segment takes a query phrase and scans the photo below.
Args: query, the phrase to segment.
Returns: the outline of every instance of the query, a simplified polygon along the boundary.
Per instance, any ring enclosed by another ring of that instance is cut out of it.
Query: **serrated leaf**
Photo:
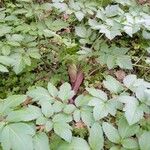
[[[32,105],[30,105],[26,108],[25,108],[18,110],[10,112],[7,117],[6,120],[10,122],[14,122],[25,121],[29,121],[34,120],[41,116],[42,114],[40,108],[37,107]]]
[[[0,64],[0,72],[9,72],[9,70],[4,66]]]
[[[55,133],[66,141],[69,142],[71,142],[72,138],[72,135],[71,128],[68,124],[60,122],[56,122],[58,123],[54,123],[54,131]]]
[[[56,97],[58,93],[58,91],[56,87],[52,84],[49,82],[48,84],[48,88],[47,86],[49,93],[50,93],[52,97]]]
[[[146,132],[145,132],[139,137],[139,141],[140,149],[143,150],[149,150],[150,148],[150,141],[149,143],[150,136],[150,132],[148,131]]]
[[[86,38],[87,34],[86,28],[83,26],[78,26],[80,27],[75,27],[75,31],[78,36],[82,38]]]
[[[45,88],[41,87],[37,87],[36,89],[31,90],[27,92],[27,95],[34,99],[34,101],[48,101],[53,102],[53,98],[51,97],[49,93]]]
[[[84,109],[82,110],[81,111],[81,118],[84,123],[88,126],[90,126],[95,122],[94,119],[92,112],[91,113],[89,109]]]
[[[73,113],[76,108],[73,104],[69,104],[65,106],[63,110],[64,113],[69,114]]]
[[[107,100],[107,94],[101,90],[92,88],[86,88],[86,89],[89,93],[90,94],[95,97],[105,101]]]
[[[78,109],[74,111],[73,114],[73,118],[75,122],[79,122],[80,120],[81,115],[80,114],[80,109],[79,111]]]
[[[73,97],[75,93],[73,92],[75,91],[72,91],[70,84],[66,82],[67,83],[62,84],[60,87],[60,89],[58,93],[58,97],[63,101],[66,102]]]
[[[64,106],[64,104],[63,103],[59,101],[55,101],[53,105],[53,109],[55,113],[57,113],[63,110]]]
[[[83,12],[79,11],[75,12],[75,14],[76,18],[80,21],[82,21],[83,17],[84,19],[85,14]]]
[[[119,133],[122,138],[127,138],[132,136],[139,132],[139,128],[140,129],[138,125],[137,124],[133,125],[130,126],[126,120],[124,119],[126,118],[123,118],[119,120],[118,125],[118,129]]]
[[[13,65],[14,61],[15,60],[8,56],[0,56],[0,63],[7,66]]]
[[[113,93],[119,93],[124,89],[121,83],[111,76],[107,76],[105,81],[103,81],[103,83],[105,87],[106,88]]]
[[[104,141],[103,132],[101,127],[98,123],[94,123],[91,128],[90,130],[89,137],[88,142],[89,140],[90,147],[94,150],[101,150],[102,149],[104,145]]]
[[[54,114],[52,121],[55,122],[71,122],[72,120],[72,116],[67,114],[60,113],[55,115]]]
[[[43,132],[39,133],[38,133],[33,137],[34,149],[35,150],[50,150],[49,144],[49,140],[47,135]]]
[[[78,137],[73,137],[72,140],[72,142],[70,143],[65,142],[61,144],[60,145],[57,150],[90,150],[90,148],[87,142],[85,142],[87,141],[83,139]]]
[[[120,141],[120,137],[117,129],[115,128],[110,124],[106,122],[103,122],[102,126],[103,128],[103,130],[106,136],[111,142],[115,143],[119,143]]]
[[[131,125],[132,125],[136,123],[141,119],[143,118],[143,111],[140,106],[139,103],[136,98],[128,96],[122,96],[119,98],[121,102],[125,103],[124,112],[125,110],[125,116],[130,126]]]
[[[123,147],[127,149],[138,149],[139,145],[138,147],[138,143],[136,139],[132,138],[127,138],[128,139],[124,139],[122,142]]]
[[[9,111],[9,109],[11,109],[15,107],[20,105],[22,103],[27,99],[27,96],[25,95],[12,95],[14,96],[10,96],[6,99],[5,100],[2,104],[2,106],[0,110],[1,113],[7,113],[5,112]]]
[[[14,124],[9,124],[4,127],[6,128],[3,128],[1,135],[1,140],[2,146],[4,150],[11,150],[9,149],[16,150],[20,150],[20,149],[24,150],[28,149],[29,150],[33,150],[32,136],[36,133],[35,132],[32,127],[24,123],[12,123]]]
[[[54,114],[54,111],[50,101],[42,101],[40,102],[41,108],[41,110],[44,115],[49,118],[51,116]]]

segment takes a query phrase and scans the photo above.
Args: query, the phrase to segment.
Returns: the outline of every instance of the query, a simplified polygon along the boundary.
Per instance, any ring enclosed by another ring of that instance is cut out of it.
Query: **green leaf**
[[[104,144],[104,139],[102,130],[101,126],[97,123],[94,123],[91,128],[90,131],[89,139],[88,139],[90,146],[93,150],[101,150],[103,148]]]
[[[133,69],[131,59],[129,56],[121,56],[123,57],[118,57],[116,61],[117,61],[117,65],[118,64],[120,68],[127,69]]]
[[[59,101],[55,101],[53,105],[53,109],[55,113],[57,113],[63,110],[64,106],[64,104],[63,103]]]
[[[47,86],[49,93],[50,93],[52,97],[56,97],[58,93],[58,91],[56,87],[52,84],[49,82],[48,84],[48,88]]]
[[[140,149],[143,150],[149,150],[150,148],[150,141],[149,143],[150,136],[150,132],[148,131],[144,133],[139,137],[139,141]]]
[[[0,56],[0,63],[7,66],[13,65],[14,61],[15,60],[7,56]]]
[[[36,133],[35,132],[32,127],[24,123],[12,123],[14,124],[9,124],[4,127],[1,134],[1,142],[3,149],[4,150],[28,150],[26,149],[30,150],[33,150],[32,136]]]
[[[9,72],[9,70],[4,66],[0,64],[0,72]]]
[[[85,108],[87,109],[82,109],[81,112],[81,118],[84,123],[89,127],[90,126],[95,122],[94,119],[92,112],[88,109],[90,108]]]
[[[33,137],[34,149],[35,150],[50,150],[49,144],[49,140],[47,135],[45,133],[41,132],[42,133],[38,133]]]
[[[80,27],[75,27],[75,31],[78,36],[82,38],[86,38],[87,36],[87,32],[85,27],[83,26],[78,26]]]
[[[92,88],[86,88],[86,89],[89,93],[90,94],[93,96],[102,100],[105,101],[107,100],[107,94],[101,90]]]
[[[10,110],[8,109],[15,108],[17,106],[18,106],[22,103],[27,99],[27,96],[25,95],[12,95],[14,96],[9,96],[8,98],[3,101],[5,102],[2,102],[2,105],[0,102],[1,106],[0,112],[2,113],[6,113],[6,112]]]
[[[84,19],[85,14],[83,12],[79,11],[75,12],[75,14],[76,18],[80,21],[82,21],[83,17]]]
[[[16,74],[19,74],[25,67],[25,63],[24,63],[22,55],[18,53],[14,53],[14,54],[10,56],[16,61],[13,63],[13,69]]]
[[[143,111],[140,106],[138,101],[135,97],[127,96],[120,96],[120,102],[125,103],[124,112],[125,110],[125,116],[130,126],[131,125],[132,125],[136,123],[143,118]]]
[[[59,19],[55,20],[46,19],[48,20],[45,20],[45,22],[49,29],[54,31],[58,31],[64,28],[66,28],[70,25],[68,23],[63,21],[64,20]]]
[[[55,115],[54,114],[52,121],[55,122],[71,122],[72,120],[72,116],[67,114],[60,113]]]
[[[55,133],[66,141],[69,142],[71,142],[72,138],[72,136],[71,127],[66,123],[60,122],[56,122],[58,123],[54,123],[54,131]]]
[[[65,83],[60,86],[60,89],[58,93],[58,96],[61,100],[66,102],[73,97],[75,93],[73,92],[75,91],[72,91],[70,84],[66,82],[67,83]]]
[[[91,99],[91,97],[87,95],[79,95],[75,100],[75,104],[77,107],[86,106],[87,106],[88,103]]]
[[[106,105],[102,100],[101,102],[98,98],[97,100],[95,99],[91,100],[88,104],[90,106],[94,106],[93,113],[93,117],[94,115],[95,120],[99,120],[107,116],[108,114],[107,107],[106,109]]]
[[[78,137],[74,137],[73,136],[72,141],[71,143],[64,142],[62,145],[61,143],[57,150],[90,150],[90,148],[87,142],[85,142],[87,141],[83,139]]]
[[[80,121],[81,113],[80,115],[80,110],[76,109],[73,113],[73,118],[75,122],[79,122]]]
[[[111,76],[107,76],[105,81],[103,81],[103,83],[105,87],[106,88],[113,93],[120,93],[123,89],[124,91],[124,89],[121,83]]]
[[[46,132],[50,132],[53,128],[53,122],[50,120],[46,122],[45,126],[45,130]]]
[[[69,104],[65,106],[63,110],[64,113],[68,114],[72,114],[76,108],[73,104]]]
[[[138,141],[136,139],[132,138],[126,138],[128,139],[124,139],[122,142],[123,147],[127,149],[138,149],[139,145],[138,147]]]
[[[54,114],[54,111],[50,101],[41,101],[40,103],[42,112],[45,116],[49,118],[50,117]]]
[[[41,87],[37,87],[36,89],[31,90],[27,92],[27,95],[34,99],[34,101],[48,101],[53,102],[53,98],[51,97],[49,93],[45,88]]]
[[[12,27],[5,25],[0,25],[0,37],[1,37],[11,32]]]
[[[119,133],[122,138],[127,138],[132,136],[139,132],[139,128],[140,129],[138,125],[137,124],[131,125],[129,125],[127,121],[125,120],[127,119],[121,118],[118,123],[118,129]]]
[[[102,126],[103,128],[103,130],[106,136],[111,142],[115,143],[119,143],[120,141],[120,136],[117,129],[115,128],[110,124],[106,122],[103,122]]]
[[[30,105],[26,108],[24,108],[14,111],[10,112],[7,117],[6,120],[10,122],[14,122],[25,121],[29,121],[34,120],[41,116],[42,114],[40,108],[37,107],[32,105]]]

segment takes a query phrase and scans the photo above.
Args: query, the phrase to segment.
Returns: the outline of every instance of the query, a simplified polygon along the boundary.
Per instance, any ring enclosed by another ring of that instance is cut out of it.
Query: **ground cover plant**
[[[84,0],[0,0],[0,150],[131,150],[150,150],[150,45],[150,0]]]

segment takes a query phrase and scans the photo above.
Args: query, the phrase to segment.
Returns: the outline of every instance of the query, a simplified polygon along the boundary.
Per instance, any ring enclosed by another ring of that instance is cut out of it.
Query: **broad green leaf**
[[[56,87],[52,84],[49,82],[48,84],[48,88],[47,86],[49,93],[50,93],[52,97],[56,97],[58,93],[58,91]]]
[[[111,76],[107,76],[105,81],[103,81],[103,83],[105,87],[106,88],[113,93],[119,93],[124,89],[121,83]]]
[[[133,69],[131,59],[129,56],[125,56],[123,57],[118,57],[116,61],[117,61],[117,65],[118,64],[120,68],[127,69]]]
[[[150,148],[150,141],[149,143],[150,136],[150,132],[148,131],[144,133],[139,137],[139,141],[140,149],[143,150],[149,150]]]
[[[136,139],[132,138],[126,138],[128,139],[124,139],[122,142],[123,147],[127,149],[138,149],[139,145],[138,147],[138,141]]]
[[[4,127],[1,134],[1,142],[3,149],[4,150],[27,150],[27,149],[29,150],[33,150],[32,136],[36,133],[35,132],[32,127],[24,123],[16,123],[12,124],[9,124]]]
[[[95,97],[105,101],[107,100],[107,94],[101,90],[92,88],[86,88],[86,89],[89,93],[90,94]]]
[[[14,61],[15,60],[8,56],[0,56],[0,63],[7,66],[13,65]]]
[[[100,102],[96,105],[95,106],[93,110],[93,115],[95,119],[95,120],[99,120],[107,116],[108,115],[108,111],[106,107],[106,104],[104,102]]]
[[[54,31],[58,31],[64,28],[66,28],[70,25],[68,23],[63,21],[64,20],[59,19],[55,20],[46,19],[48,20],[45,20],[45,22],[49,29]]]
[[[54,114],[52,121],[55,122],[71,122],[72,120],[72,116],[67,114],[59,113],[55,115]]]
[[[3,101],[5,102],[2,102],[2,106],[0,112],[3,113],[7,113],[5,112],[9,111],[9,109],[15,108],[15,107],[20,105],[22,103],[27,99],[27,96],[25,95],[12,95],[14,96],[9,96],[8,98]]]
[[[48,120],[45,124],[45,130],[46,132],[50,132],[53,128],[53,122],[50,120]]]
[[[88,142],[89,140],[90,147],[94,150],[101,150],[102,149],[104,145],[104,141],[103,132],[101,127],[98,123],[94,123],[91,128],[90,130],[89,137]]]
[[[30,57],[37,59],[40,59],[41,57],[40,52],[39,54],[39,49],[37,48],[28,48],[27,53]]]
[[[127,121],[123,118],[121,118],[118,123],[118,129],[119,133],[122,138],[127,138],[132,136],[139,132],[139,128],[140,129],[138,125],[137,124],[133,125],[129,125]]]
[[[123,110],[125,111],[125,116],[130,126],[131,125],[132,125],[136,123],[143,118],[143,111],[140,106],[138,101],[135,97],[127,96],[120,96],[120,98],[119,98],[122,103],[125,103],[125,106]]]
[[[85,14],[83,12],[79,11],[75,12],[75,14],[76,18],[80,21],[82,21],[83,17],[84,19]]]
[[[18,53],[16,53],[10,56],[16,61],[13,63],[13,69],[16,74],[19,74],[25,67],[25,63],[24,63],[22,55]]]
[[[55,101],[53,105],[53,109],[55,113],[57,113],[63,110],[63,109],[65,105],[63,103],[59,101]]]
[[[87,36],[87,32],[85,27],[83,26],[78,26],[80,27],[75,27],[75,31],[77,35],[78,36],[82,38],[86,38]]]
[[[91,97],[87,95],[79,95],[75,100],[75,105],[78,107],[87,106],[88,103],[91,99]]]
[[[80,115],[80,110],[76,109],[73,113],[73,118],[75,122],[79,122],[80,121],[81,113]]]
[[[72,140],[72,142],[70,143],[65,142],[61,144],[60,145],[57,150],[90,150],[90,148],[87,142],[85,142],[87,141],[83,139],[78,137],[73,137]]]
[[[4,66],[0,64],[0,72],[9,72],[9,70]]]
[[[103,130],[106,136],[111,142],[115,143],[119,143],[121,139],[117,129],[115,128],[110,124],[106,122],[103,122],[102,126],[103,128]]]
[[[37,133],[33,138],[34,150],[50,150],[49,144],[49,140],[47,135],[43,132],[39,133]]]
[[[41,110],[43,114],[47,117],[51,117],[54,113],[54,111],[50,101],[41,101],[40,103],[41,107]]]
[[[66,82],[67,83],[62,84],[60,87],[60,89],[58,93],[58,97],[63,101],[66,102],[71,98],[74,96],[74,91],[72,91],[71,86],[70,84]]]
[[[72,136],[71,127],[66,123],[60,122],[56,122],[58,123],[54,123],[54,131],[55,133],[66,141],[69,142],[71,142],[72,138]]]
[[[63,110],[64,113],[69,114],[73,113],[76,108],[73,104],[69,104],[65,106]]]
[[[1,50],[2,50],[2,54],[6,56],[8,56],[10,53],[11,47],[8,45],[4,45]]]
[[[51,97],[49,93],[45,88],[41,87],[37,87],[36,89],[31,90],[27,92],[27,95],[31,97],[31,99],[32,97],[34,101],[48,101],[53,102],[53,98]]]
[[[81,113],[81,120],[88,126],[90,126],[95,122],[94,119],[92,112],[87,108],[88,109],[82,109],[80,113]]]
[[[12,27],[5,25],[0,25],[0,37],[1,37],[11,32]]]
[[[10,122],[14,122],[25,121],[29,121],[34,120],[41,116],[42,114],[40,108],[37,107],[32,105],[30,105],[26,108],[24,108],[10,112],[7,117],[6,120]]]

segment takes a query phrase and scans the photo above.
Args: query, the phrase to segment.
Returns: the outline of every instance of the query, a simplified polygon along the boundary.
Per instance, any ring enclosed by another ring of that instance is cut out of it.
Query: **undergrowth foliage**
[[[111,149],[137,149],[148,150],[150,146],[149,141],[150,135],[149,131],[140,128],[141,121],[144,119],[144,116],[150,113],[149,107],[150,105],[150,83],[136,77],[135,75],[129,75],[124,78],[123,84],[121,83],[111,76],[107,76],[103,83],[107,93],[99,89],[86,87],[87,94],[78,95],[74,100],[72,105],[69,100],[75,95],[75,92],[71,90],[71,85],[67,82],[62,84],[58,90],[53,84],[49,83],[48,82],[47,89],[40,86],[28,91],[26,95],[16,95],[10,96],[2,101],[1,100],[0,107],[1,120],[0,125],[0,131],[1,143],[4,150],[11,149],[21,149],[38,150],[40,149],[49,150],[49,138],[46,133],[53,132],[64,140],[54,149],[77,149],[80,147],[85,150],[92,149],[96,150],[103,149],[104,145],[104,142],[111,142],[107,146]],[[74,137],[72,133],[74,123],[81,122],[81,124],[87,127],[88,133],[87,141],[82,138]],[[118,117],[116,124],[109,122],[109,116]],[[110,96],[107,95],[108,91]]]
[[[0,149],[5,150],[102,150],[106,149],[115,150],[150,150],[150,82],[147,81],[149,72],[150,55],[150,11],[149,2],[143,2],[147,4],[141,5],[135,0],[94,0],[90,1],[86,0],[55,0],[49,1],[17,0],[7,1],[0,0],[0,95]],[[117,70],[122,71],[122,75],[120,72],[115,78],[112,72]],[[144,80],[141,76],[142,70],[144,73]]]

